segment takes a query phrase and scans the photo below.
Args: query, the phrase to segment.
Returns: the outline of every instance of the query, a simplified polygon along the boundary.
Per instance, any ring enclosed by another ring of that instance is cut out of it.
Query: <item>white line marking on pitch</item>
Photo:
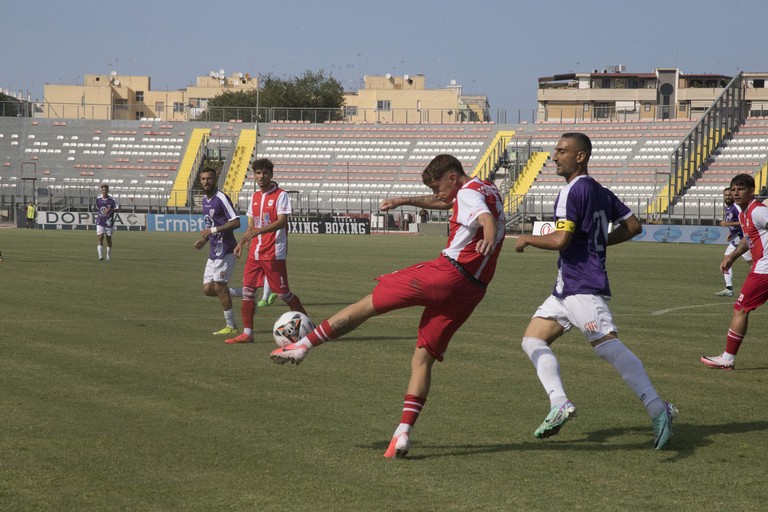
[[[655,316],[662,315],[672,312],[680,310],[709,307],[712,306],[717,306],[728,305],[732,307],[733,303],[728,303],[718,302],[720,303],[715,303],[696,305],[681,306],[679,307],[665,309],[652,312],[651,311],[651,315]]]

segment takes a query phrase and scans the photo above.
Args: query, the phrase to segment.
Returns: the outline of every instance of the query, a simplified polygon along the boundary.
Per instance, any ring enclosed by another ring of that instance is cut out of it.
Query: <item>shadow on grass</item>
[[[596,452],[637,450],[653,452],[652,432],[650,426],[606,429],[587,433],[586,437],[581,439],[528,441],[516,443],[449,445],[414,444],[417,454],[407,456],[409,460],[420,460],[443,457],[455,457],[512,451],[592,451]],[[699,448],[714,444],[713,436],[727,434],[735,435],[752,432],[768,431],[768,421],[754,421],[750,422],[703,425],[694,425],[683,423],[675,423],[673,436],[666,448],[658,452],[666,456],[662,462],[676,462],[694,455]],[[611,438],[619,438],[626,435],[647,435],[649,440],[645,442],[615,443],[606,444]],[[388,440],[358,447],[384,452],[388,446]],[[418,454],[420,448],[434,452],[429,454]]]

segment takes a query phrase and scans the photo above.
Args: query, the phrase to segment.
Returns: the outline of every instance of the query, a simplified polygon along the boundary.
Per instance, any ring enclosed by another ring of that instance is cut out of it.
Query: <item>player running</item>
[[[235,256],[240,257],[244,246],[250,243],[243,279],[241,314],[244,328],[239,336],[225,340],[228,344],[253,342],[253,319],[256,308],[255,291],[267,280],[272,292],[277,293],[280,299],[287,304],[292,311],[306,312],[298,296],[292,293],[289,287],[286,260],[287,256],[288,218],[292,210],[288,194],[273,181],[274,169],[273,163],[267,159],[256,159],[252,165],[257,190],[252,196],[247,212],[249,227],[234,250]]]
[[[729,228],[728,243],[725,252],[726,257],[735,251],[743,237],[743,233],[739,223],[739,215],[740,211],[739,207],[735,204],[731,188],[727,186],[723,191],[724,213],[724,220],[720,222],[720,226]],[[724,274],[723,272],[726,288],[714,294],[717,296],[731,297],[734,295],[733,288],[733,271],[730,266]],[[742,256],[747,262],[751,263],[751,256],[749,252],[745,252]]]
[[[720,265],[720,269],[723,273],[730,269],[737,258],[750,251],[752,260],[752,267],[742,287],[738,299],[733,306],[734,310],[727,334],[725,350],[721,355],[701,357],[700,361],[711,368],[731,370],[735,367],[735,358],[747,332],[749,315],[751,311],[768,301],[768,208],[761,202],[755,199],[755,179],[749,174],[740,174],[731,179],[731,188],[735,202],[740,208],[739,221],[745,236],[736,249],[724,258]]]
[[[550,401],[550,412],[533,434],[539,439],[557,434],[563,425],[576,414],[576,408],[566,395],[560,374],[559,363],[550,345],[573,326],[579,329],[592,346],[597,355],[611,364],[641,401],[651,419],[655,436],[654,447],[661,450],[671,437],[671,425],[677,409],[662,400],[654,388],[640,360],[618,339],[617,330],[607,304],[610,294],[606,265],[606,246],[626,242],[641,232],[641,225],[634,213],[612,193],[588,175],[588,163],[591,152],[591,141],[584,133],[564,133],[556,144],[552,158],[557,168],[557,174],[565,178],[566,184],[557,196],[555,203],[556,230],[546,235],[524,235],[517,238],[515,250],[522,253],[527,246],[559,251],[558,274],[552,295],[538,308],[524,333],[522,348],[531,360]],[[609,226],[612,222],[620,224],[609,233]]]
[[[240,227],[240,218],[235,210],[230,198],[217,188],[217,177],[215,169],[205,167],[200,173],[200,182],[205,194],[202,201],[202,206],[206,228],[201,231],[201,238],[195,242],[194,246],[198,251],[210,241],[209,257],[206,264],[203,282],[203,293],[207,296],[218,297],[223,310],[226,326],[222,329],[213,333],[215,335],[237,335],[238,331],[232,306],[232,300],[228,283],[231,279],[235,267],[236,259],[233,253],[237,242],[233,232]]]

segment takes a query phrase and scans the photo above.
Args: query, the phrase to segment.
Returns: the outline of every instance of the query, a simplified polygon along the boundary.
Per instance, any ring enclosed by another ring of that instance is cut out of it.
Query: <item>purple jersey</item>
[[[204,195],[202,203],[205,222],[207,228],[222,226],[228,222],[239,217],[229,197],[221,191],[218,191],[211,199]],[[237,244],[236,239],[232,231],[210,234],[208,238],[210,246],[209,258],[213,260],[220,259],[227,254],[233,253],[234,249]]]
[[[575,223],[575,228],[570,245],[560,252],[558,263],[558,275],[553,295],[560,298],[580,294],[590,294],[611,297],[607,272],[605,268],[607,240],[609,225],[628,218],[634,213],[609,190],[605,188],[588,175],[582,175],[577,177],[561,189],[555,202],[555,221],[566,220]]]
[[[739,217],[740,209],[735,203],[728,206],[724,206],[724,220],[727,222],[739,222]],[[728,226],[730,233],[730,244],[737,247],[743,237],[743,233],[740,224],[735,226]]]
[[[115,199],[111,196],[107,195],[106,199],[100,195],[96,200],[95,206],[97,213],[97,218],[96,225],[104,227],[113,227],[115,210],[120,209]],[[111,212],[106,213],[109,208],[111,208]]]

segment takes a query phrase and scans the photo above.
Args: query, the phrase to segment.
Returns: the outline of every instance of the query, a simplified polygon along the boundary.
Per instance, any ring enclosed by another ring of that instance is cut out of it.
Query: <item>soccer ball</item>
[[[315,326],[308,316],[300,312],[294,311],[290,311],[281,315],[274,324],[273,331],[273,337],[278,346],[283,347],[287,345],[298,341],[315,329]]]

